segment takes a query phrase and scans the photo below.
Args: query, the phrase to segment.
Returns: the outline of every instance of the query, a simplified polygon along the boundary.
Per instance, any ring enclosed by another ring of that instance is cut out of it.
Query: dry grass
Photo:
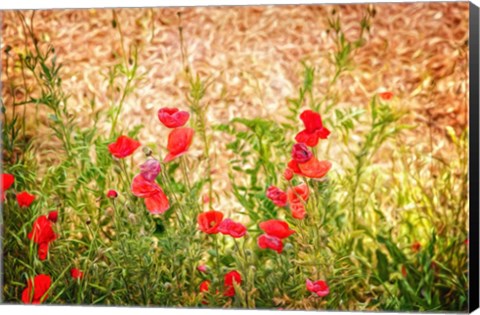
[[[358,24],[366,9],[366,5],[310,5],[306,6],[271,6],[135,9],[117,9],[118,19],[124,33],[126,46],[136,44],[141,48],[139,59],[142,71],[148,71],[147,75],[126,103],[121,118],[123,126],[144,123],[145,129],[141,134],[142,141],[165,146],[166,132],[157,121],[156,112],[159,107],[170,106],[185,107],[186,81],[182,75],[182,61],[178,29],[179,23],[177,12],[182,12],[183,26],[189,61],[195,71],[203,76],[214,76],[215,81],[204,99],[205,104],[209,104],[208,119],[212,122],[225,122],[234,117],[279,116],[286,112],[286,98],[294,95],[301,78],[301,60],[308,60],[319,68],[322,78],[315,83],[323,92],[334,71],[328,61],[334,45],[332,38],[326,31],[328,14],[334,9],[339,13],[347,36],[353,36],[359,31]],[[355,53],[353,69],[341,77],[336,85],[340,106],[366,107],[371,96],[379,91],[392,90],[399,99],[398,105],[410,110],[409,121],[417,126],[405,140],[414,147],[424,148],[425,153],[442,155],[449,146],[444,126],[451,125],[459,132],[467,125],[468,57],[468,3],[375,4],[377,16],[374,20],[367,44]],[[67,10],[39,11],[34,19],[39,41],[52,42],[56,48],[59,59],[64,65],[64,88],[71,93],[70,108],[78,113],[88,110],[90,100],[95,98],[101,111],[110,106],[105,75],[108,67],[116,62],[114,53],[120,53],[118,32],[112,26],[112,10],[105,9]],[[2,94],[7,105],[12,102],[6,70],[19,87],[22,79],[18,69],[6,69],[5,46],[13,46],[12,53],[21,52],[24,38],[22,29],[15,12],[5,10],[3,14],[2,41]],[[31,131],[36,133],[38,150],[52,148],[48,129],[32,124]],[[215,181],[217,190],[225,189],[229,181],[220,173]],[[217,156],[223,155],[225,140],[217,136]],[[436,139],[433,147],[428,137],[418,136],[430,133]],[[222,169],[227,160],[217,159],[217,169]],[[20,100],[25,92],[18,88],[15,93]],[[78,115],[84,124],[88,124],[87,115]],[[31,106],[27,113],[32,116],[34,110]],[[108,131],[109,125],[100,126]]]

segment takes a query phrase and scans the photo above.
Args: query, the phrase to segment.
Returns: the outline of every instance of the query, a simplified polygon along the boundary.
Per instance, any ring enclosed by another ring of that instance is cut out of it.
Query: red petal
[[[185,126],[184,128],[179,128],[175,129],[169,134],[167,148],[169,153],[163,162],[168,162],[179,156],[183,154],[187,151],[191,144],[194,134],[194,130]]]
[[[139,174],[135,176],[132,182],[131,190],[134,195],[138,197],[144,198],[151,197],[156,194],[160,192],[163,192],[158,184],[152,181],[149,181]]]
[[[299,167],[303,175],[310,178],[317,178],[315,179],[323,178],[328,172],[331,168],[332,166],[331,162],[325,160],[321,161],[320,161],[314,157],[306,163],[302,163],[298,164]]]
[[[2,176],[2,183],[3,191],[9,189],[14,182],[14,176],[10,174],[3,173]]]
[[[314,147],[318,144],[319,137],[318,137],[316,132],[310,132],[305,129],[296,135],[295,139],[297,142],[306,144],[307,146]]]
[[[119,137],[115,140],[117,141],[108,145],[108,148],[111,154],[117,158],[124,158],[134,153],[137,148],[141,145],[140,142],[139,142],[128,137],[123,135]]]
[[[168,210],[169,208],[169,202],[166,196],[160,188],[160,191],[156,194],[150,197],[145,198],[145,204],[150,213],[155,214],[161,214]]]
[[[311,110],[306,110],[300,115],[300,119],[304,122],[305,128],[308,132],[314,132],[315,130],[323,127],[320,114],[316,113]]]

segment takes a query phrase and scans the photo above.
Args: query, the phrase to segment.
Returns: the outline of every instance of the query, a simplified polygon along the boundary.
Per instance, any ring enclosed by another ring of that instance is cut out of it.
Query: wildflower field
[[[467,311],[468,298],[468,3],[416,3],[406,4],[278,6],[18,11],[1,11],[2,109],[2,303],[320,310]]]

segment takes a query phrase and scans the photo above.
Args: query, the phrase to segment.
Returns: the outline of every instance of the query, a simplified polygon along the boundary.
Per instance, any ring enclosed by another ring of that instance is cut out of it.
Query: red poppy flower
[[[243,224],[234,222],[234,221],[230,219],[226,219],[222,221],[218,227],[218,231],[223,234],[225,235],[229,235],[235,238],[239,238],[243,237],[246,233],[246,228]]]
[[[200,292],[208,292],[209,290],[210,282],[209,280],[205,280],[202,282],[201,283],[199,288]]]
[[[293,171],[291,169],[287,168],[287,170],[286,168],[283,175],[286,180],[289,181],[293,178]]]
[[[210,285],[210,281],[209,280],[205,280],[203,281],[202,281],[199,287],[199,291],[200,291],[203,296],[204,294],[209,292]],[[208,304],[208,301],[204,298],[201,303],[205,305]]]
[[[190,116],[189,112],[183,111],[179,111],[179,109],[177,108],[172,108],[164,107],[166,108],[161,108],[158,112],[158,117],[161,122],[167,127],[169,128],[173,128],[182,127],[188,120]]]
[[[387,91],[385,92],[379,93],[380,98],[383,100],[388,101],[392,99],[394,95],[392,92]]]
[[[49,289],[51,285],[51,280],[50,276],[42,274],[35,276],[33,280],[28,278],[27,284],[27,288],[24,289],[22,293],[22,302],[26,304],[39,304],[46,300],[48,296],[46,293]]]
[[[403,265],[402,264],[401,271],[403,277],[407,277],[407,271],[405,266]]]
[[[50,211],[48,214],[48,220],[52,221],[50,222],[56,223],[58,219],[58,211]]]
[[[134,153],[137,148],[141,145],[140,142],[139,142],[128,137],[123,135],[119,137],[118,137],[116,141],[116,142],[109,144],[108,147],[109,150],[112,155],[117,158],[124,158]]]
[[[70,274],[72,278],[77,279],[82,279],[84,274],[83,273],[82,271],[76,268],[73,268],[70,270]]]
[[[267,189],[266,194],[267,198],[271,200],[274,204],[280,207],[282,207],[286,206],[287,202],[287,195],[285,192],[278,188],[274,186],[271,186]]]
[[[191,144],[193,137],[194,133],[193,129],[186,127],[178,128],[171,131],[168,138],[167,150],[170,152],[167,155],[164,160],[165,163],[170,161],[186,153]]]
[[[280,254],[283,250],[283,245],[282,240],[274,236],[270,236],[266,234],[263,234],[258,237],[257,242],[258,246],[263,249],[264,249],[268,248],[273,250]]]
[[[290,229],[287,223],[287,222],[279,220],[272,219],[272,220],[265,221],[259,224],[260,227],[264,232],[270,236],[274,236],[280,239],[282,239],[288,237],[294,233],[295,233],[295,231]]]
[[[132,182],[131,190],[134,195],[138,197],[143,198],[146,206],[150,213],[155,214],[161,214],[168,210],[169,206],[169,202],[167,197],[159,185],[155,182],[146,180],[141,174],[135,176]]]
[[[38,255],[40,260],[44,260],[47,258],[48,252],[49,243],[55,240],[57,236],[55,234],[52,227],[52,222],[46,217],[48,216],[43,215],[36,219],[35,223],[34,221],[32,232],[28,233],[28,238],[39,245],[38,250]]]
[[[305,207],[302,203],[298,202],[296,203],[290,204],[290,209],[292,213],[293,218],[300,219],[304,219],[306,215],[306,211]]]
[[[5,191],[11,187],[13,185],[14,181],[14,176],[10,174],[2,173],[2,189],[1,193],[2,197],[2,201],[6,200],[5,199]]]
[[[294,160],[298,163],[305,163],[309,161],[312,158],[313,154],[304,143],[297,143],[293,145],[293,146],[291,154],[293,160]]]
[[[218,211],[210,210],[211,211],[204,212],[199,214],[197,218],[198,225],[200,230],[208,234],[216,234],[220,231],[218,229],[223,219],[223,213]]]
[[[21,207],[28,207],[32,204],[35,199],[35,196],[25,191],[24,192],[18,193],[16,197],[17,199],[18,205]]]
[[[140,166],[141,172],[140,174],[147,180],[150,181],[154,181],[156,177],[157,177],[161,170],[161,166],[158,160],[151,158],[150,158]]]
[[[316,294],[320,297],[328,296],[329,292],[329,288],[326,282],[322,280],[320,280],[313,282],[307,278],[306,282],[306,286],[307,290]]]
[[[330,133],[328,129],[323,126],[320,114],[317,113],[310,110],[306,110],[300,115],[300,119],[304,122],[305,129],[296,135],[295,140],[300,143],[304,143],[308,146],[313,147],[318,144],[319,139],[326,139]]]
[[[332,166],[331,162],[325,160],[319,161],[316,157],[312,157],[308,162],[304,163],[298,163],[294,160],[292,160],[288,163],[288,167],[295,173],[303,176],[315,179],[319,179],[324,177],[328,172]]]
[[[309,197],[309,193],[310,193],[308,185],[305,182],[301,184],[287,190],[287,195],[288,201],[290,204],[297,203],[302,203],[302,201],[307,201]]]
[[[224,286],[225,290],[224,292],[224,296],[231,297],[235,296],[235,289],[233,285],[234,282],[238,284],[239,286],[242,282],[242,279],[240,274],[236,271],[235,270],[228,273],[224,276]]]
[[[33,224],[33,230],[28,234],[28,238],[32,240],[38,244],[51,242],[55,240],[56,236],[53,230],[52,225],[52,221],[48,220],[47,216],[44,215],[37,218]]]
[[[107,191],[107,194],[106,194],[108,198],[114,199],[118,197],[118,193],[114,190],[111,189]]]
[[[411,247],[413,248],[411,249],[415,252],[418,252],[421,248],[421,244],[417,241],[413,243]]]

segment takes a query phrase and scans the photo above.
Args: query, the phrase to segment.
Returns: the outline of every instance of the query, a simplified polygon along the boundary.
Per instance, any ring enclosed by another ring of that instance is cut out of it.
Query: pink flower
[[[307,290],[316,294],[320,297],[324,297],[328,295],[329,293],[329,288],[326,282],[322,280],[320,280],[313,282],[307,278],[306,282],[306,286]]]
[[[147,180],[150,181],[154,181],[156,177],[157,177],[161,170],[161,166],[158,160],[154,159],[155,158],[150,158],[140,166],[141,172],[140,174]]]
[[[298,163],[305,163],[309,161],[312,157],[313,155],[312,153],[304,143],[297,143],[293,145],[293,146],[291,154],[293,160],[294,160]]]
[[[271,186],[267,189],[266,194],[267,198],[271,200],[274,204],[280,207],[282,207],[286,206],[287,202],[287,194],[283,191],[275,186]]]
[[[199,265],[197,268],[198,271],[203,273],[207,273],[208,271],[208,267],[205,265]]]

